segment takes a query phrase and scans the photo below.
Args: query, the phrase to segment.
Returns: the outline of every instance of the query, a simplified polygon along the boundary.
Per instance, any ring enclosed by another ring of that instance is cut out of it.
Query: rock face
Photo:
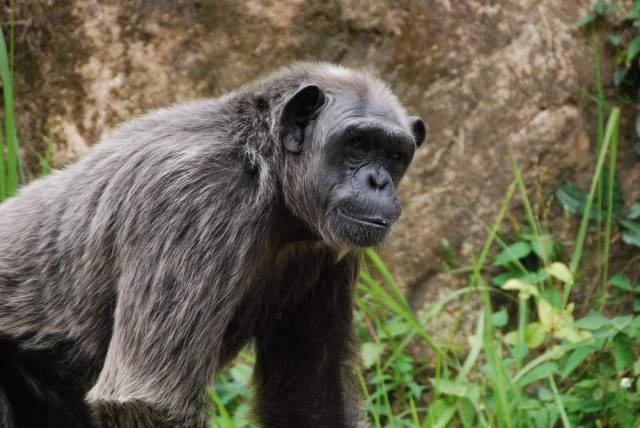
[[[41,149],[50,134],[54,139],[58,166],[82,155],[88,147],[118,123],[151,108],[197,97],[216,96],[294,60],[321,60],[370,69],[389,82],[400,98],[427,122],[430,131],[401,189],[405,214],[391,242],[382,250],[386,260],[417,305],[454,286],[435,274],[443,260],[440,240],[446,237],[464,257],[486,234],[475,216],[490,223],[513,176],[510,153],[514,154],[529,182],[538,181],[544,198],[560,175],[589,161],[589,136],[594,116],[579,88],[594,88],[591,39],[574,25],[590,6],[589,0],[396,0],[334,0],[326,2],[234,0],[141,0],[137,2],[106,2],[99,0],[28,0],[17,2],[16,22],[17,113],[23,145]]]

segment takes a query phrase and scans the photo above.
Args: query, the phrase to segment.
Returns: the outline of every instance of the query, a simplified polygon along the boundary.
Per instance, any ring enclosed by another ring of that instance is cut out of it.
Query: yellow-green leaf
[[[538,296],[539,294],[537,289],[535,286],[516,278],[507,281],[502,287],[503,289],[508,290],[515,290],[519,291],[519,298],[524,299],[528,299],[532,296]]]
[[[568,267],[564,264],[559,262],[555,262],[550,265],[547,269],[548,273],[559,280],[567,284],[573,284],[573,276],[571,272]]]

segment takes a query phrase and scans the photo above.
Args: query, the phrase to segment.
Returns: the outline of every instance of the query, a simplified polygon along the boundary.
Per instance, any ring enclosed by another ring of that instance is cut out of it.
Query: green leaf
[[[505,334],[503,338],[504,342],[509,345],[514,346],[518,343],[518,331],[514,330]]]
[[[539,322],[533,322],[526,325],[525,330],[525,336],[524,334],[525,341],[530,348],[535,348],[541,345],[544,341],[546,334],[544,327]]]
[[[546,261],[553,256],[554,250],[554,243],[552,235],[544,234],[546,235],[533,236],[530,242],[533,250],[535,253],[541,260]]]
[[[631,338],[625,334],[617,334],[614,338],[610,345],[611,351],[614,358],[614,364],[617,372],[621,372],[627,369],[632,369],[635,359],[633,348],[633,344]]]
[[[562,369],[560,373],[561,378],[564,379],[568,377],[584,360],[596,350],[596,348],[589,346],[583,346],[575,350],[568,356],[563,365]]]
[[[385,346],[384,344],[380,343],[367,342],[362,344],[361,349],[361,354],[363,362],[365,368],[370,368],[378,361],[384,350]]]
[[[625,274],[619,273],[612,277],[609,282],[612,285],[623,290],[632,292],[635,291],[631,284],[631,280]]]
[[[394,337],[403,336],[407,334],[411,330],[411,326],[408,322],[401,318],[395,317],[387,322],[384,326],[383,331],[379,332],[379,337],[384,338],[390,338]]]
[[[574,184],[567,184],[559,188],[556,192],[556,197],[566,210],[574,214],[581,215],[584,211],[587,199],[587,194]],[[624,206],[624,196],[621,183],[618,176],[614,174],[613,193],[613,198],[612,214],[614,218],[618,218]],[[592,206],[589,216],[592,220],[597,218],[604,219],[606,216],[606,205],[601,207]],[[603,201],[608,201],[608,186],[603,187]],[[603,167],[601,175],[605,181],[609,174],[607,167]]]
[[[635,312],[640,312],[640,299],[636,299],[635,301],[634,299],[634,303],[633,307]]]
[[[640,232],[640,223],[634,221],[622,219],[620,219],[619,222],[622,226],[630,231],[635,232]]]
[[[629,70],[626,66],[620,66],[615,69],[613,76],[613,82],[616,87],[620,86],[624,80]]]
[[[627,48],[626,59],[628,64],[629,64],[634,61],[640,52],[640,36],[636,36],[629,44]]]
[[[514,261],[525,257],[531,253],[532,249],[530,245],[526,242],[518,241],[503,250],[495,259],[494,264],[498,266],[507,264]]]
[[[550,265],[547,269],[549,274],[563,282],[567,284],[573,284],[573,276],[571,272],[568,267],[564,264],[559,262],[555,262]]]
[[[512,354],[514,358],[518,360],[522,360],[527,357],[528,353],[529,353],[529,349],[526,343],[516,343],[514,347],[512,349]]]
[[[610,324],[610,320],[601,314],[595,311],[592,311],[586,316],[580,319],[575,322],[575,326],[579,328],[593,331],[597,330]]]
[[[598,0],[594,8],[595,13],[599,14],[600,15],[604,15],[616,12],[620,10],[620,8],[618,5],[611,3],[607,3],[606,1],[602,0]]]
[[[504,285],[507,281],[514,278],[518,278],[521,276],[521,272],[519,271],[512,270],[508,270],[492,278],[491,281],[494,285],[500,286]]]
[[[431,379],[431,381],[436,388],[441,394],[454,396],[459,397],[468,397],[470,390],[468,387],[474,385],[469,383],[457,383],[449,379],[443,378],[438,379]]]
[[[626,20],[636,20],[640,19],[640,5],[639,3],[635,3],[634,5],[624,18]]]
[[[444,251],[446,260],[453,265],[457,265],[459,263],[459,259],[455,250],[448,240],[444,237],[441,241],[441,244]]]
[[[637,202],[631,206],[627,211],[625,214],[625,217],[632,220],[639,218],[640,218],[640,202]]]
[[[614,329],[619,331],[621,332],[631,325],[634,319],[632,315],[627,315],[623,316],[617,316],[610,320],[611,325]]]
[[[458,414],[460,415],[460,419],[464,428],[471,428],[476,426],[474,423],[475,410],[472,403],[469,399],[459,399],[458,402]]]
[[[568,211],[574,214],[582,214],[586,204],[587,197],[586,193],[577,186],[573,184],[567,184],[560,187],[556,192],[556,196],[561,205]]]
[[[616,46],[620,45],[622,41],[622,37],[619,35],[613,35],[608,38],[609,42],[615,46]]]
[[[622,240],[627,244],[631,245],[640,246],[640,232],[636,231],[625,231],[622,235]]]
[[[524,387],[529,384],[539,380],[545,379],[548,375],[553,374],[558,372],[558,364],[554,362],[548,362],[544,363],[530,371],[527,375],[523,376],[517,383],[520,388]]]
[[[595,21],[598,17],[597,13],[591,12],[581,18],[576,24],[578,28],[584,27],[585,26]]]
[[[492,314],[491,319],[492,325],[496,327],[504,327],[508,322],[508,314],[505,308],[502,308],[501,310]]]
[[[515,290],[519,291],[518,298],[527,300],[531,296],[537,296],[539,295],[538,291],[536,287],[523,281],[519,279],[512,279],[503,284],[502,288],[506,290]]]
[[[250,384],[253,368],[247,364],[239,364],[234,366],[229,370],[230,374],[234,381],[240,384],[245,386]]]

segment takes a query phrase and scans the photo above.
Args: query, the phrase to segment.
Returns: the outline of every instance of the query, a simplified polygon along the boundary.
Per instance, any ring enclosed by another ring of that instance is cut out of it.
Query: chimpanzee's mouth
[[[379,216],[366,216],[358,215],[347,213],[341,209],[337,209],[338,213],[344,218],[350,221],[355,222],[369,227],[386,228],[384,229],[391,227],[392,224],[393,223]]]

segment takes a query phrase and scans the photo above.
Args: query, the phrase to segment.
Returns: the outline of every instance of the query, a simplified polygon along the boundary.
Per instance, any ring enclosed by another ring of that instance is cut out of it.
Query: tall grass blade
[[[614,187],[616,175],[616,169],[618,149],[618,141],[619,127],[616,126],[612,134],[609,152],[609,159],[607,183],[607,213],[605,226],[603,263],[602,286],[602,292],[605,297],[608,291],[609,258],[613,218],[614,192]],[[601,305],[604,305],[606,299],[602,299]]]
[[[5,179],[5,196],[9,197],[16,193],[18,185],[18,141],[15,124],[13,100],[13,84],[8,55],[3,32],[0,30],[0,78],[2,82],[5,113],[6,150],[6,166],[7,164]]]
[[[614,108],[611,112],[607,125],[604,139],[599,151],[595,170],[585,206],[571,262],[571,270],[574,275],[577,273],[583,252],[585,239],[594,199],[594,197],[598,183],[602,174],[605,158],[614,136],[618,134],[620,115],[620,108]],[[566,306],[575,281],[566,285],[563,297],[563,306]]]

